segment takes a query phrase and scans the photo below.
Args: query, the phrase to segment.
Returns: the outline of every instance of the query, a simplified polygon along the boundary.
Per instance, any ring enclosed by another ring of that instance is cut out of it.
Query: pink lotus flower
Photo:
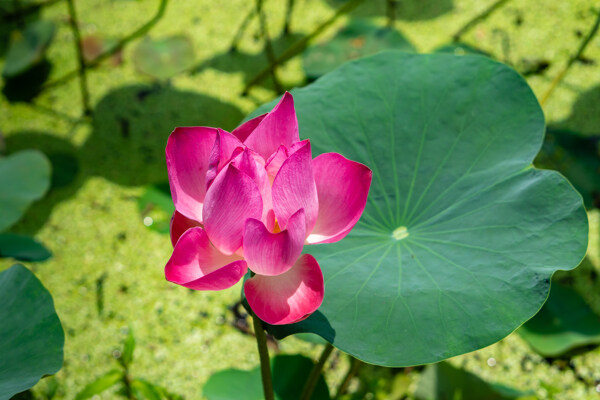
[[[300,142],[292,95],[287,92],[272,111],[246,122],[230,133],[220,129],[204,127],[190,127],[176,128],[169,137],[166,149],[166,158],[171,191],[176,210],[171,221],[171,239],[175,249],[164,270],[167,280],[195,290],[219,290],[229,288],[240,280],[250,268],[254,275],[245,281],[244,292],[249,305],[258,317],[269,324],[287,324],[300,321],[318,309],[323,299],[324,291],[323,275],[317,262],[310,254],[301,255],[304,244],[330,243],[338,241],[347,235],[359,219],[365,207],[372,174],[366,166],[349,160],[336,153],[326,153],[312,159],[309,139]]]

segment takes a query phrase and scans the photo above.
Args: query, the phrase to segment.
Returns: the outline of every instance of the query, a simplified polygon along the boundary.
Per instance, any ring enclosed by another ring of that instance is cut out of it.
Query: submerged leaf
[[[134,51],[133,57],[136,68],[141,72],[159,79],[166,79],[190,67],[194,61],[194,54],[192,42],[187,36],[174,36],[158,39],[144,38]]]
[[[328,42],[315,45],[307,49],[303,56],[304,69],[308,78],[315,79],[333,70],[348,61],[375,54],[381,51],[393,49],[411,52],[416,52],[414,47],[397,29],[386,27],[380,27],[367,20],[355,19],[337,33],[335,37]]]

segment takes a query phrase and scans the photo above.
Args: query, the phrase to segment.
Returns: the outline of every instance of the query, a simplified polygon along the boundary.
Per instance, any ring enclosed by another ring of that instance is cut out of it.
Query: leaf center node
[[[409,233],[407,227],[403,226],[401,226],[397,228],[392,232],[392,236],[398,241],[404,239],[409,236]]]

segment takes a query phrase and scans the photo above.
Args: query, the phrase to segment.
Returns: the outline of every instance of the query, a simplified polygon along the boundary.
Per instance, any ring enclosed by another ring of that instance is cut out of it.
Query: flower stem
[[[274,400],[274,395],[272,382],[270,362],[269,357],[265,332],[263,326],[262,322],[256,315],[252,314],[253,323],[259,356],[260,357],[261,373],[264,396],[265,400]]]
[[[559,83],[560,83],[574,63],[579,60],[580,60],[583,53],[587,46],[598,31],[600,27],[600,9],[597,13],[596,19],[593,26],[586,37],[582,41],[577,51],[568,61],[564,68],[560,72],[553,80],[550,85],[550,86],[541,98],[540,103],[543,106],[547,101],[550,96]]]
[[[332,352],[334,348],[331,344],[328,343],[323,350],[317,364],[314,365],[304,386],[300,400],[308,400],[310,399],[315,388],[322,371],[324,365],[329,356]]]

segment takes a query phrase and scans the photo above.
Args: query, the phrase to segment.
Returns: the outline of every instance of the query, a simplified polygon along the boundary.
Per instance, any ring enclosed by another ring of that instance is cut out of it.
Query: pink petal
[[[260,123],[268,114],[264,114],[247,121],[232,131],[232,134],[237,137],[240,141],[244,142],[247,138],[256,128]]]
[[[173,247],[175,246],[178,240],[183,234],[187,229],[201,225],[200,223],[194,220],[190,219],[186,217],[182,214],[177,211],[175,211],[171,219],[170,226],[170,235]]]
[[[246,223],[243,243],[244,257],[247,262],[250,269],[257,274],[270,276],[279,275],[288,271],[294,264],[301,254],[305,238],[305,224],[304,211],[299,209],[289,220],[286,230],[276,233],[271,233],[261,221],[254,219],[248,219]]]
[[[244,291],[246,298],[252,310],[261,320],[274,325],[289,324],[300,321],[318,309],[322,302],[324,294],[324,285],[323,276],[317,261],[310,255],[306,254],[301,256],[291,269],[285,273],[275,276],[256,275],[245,282]]]
[[[242,246],[243,233],[245,222],[248,218],[261,218],[263,206],[260,192],[256,184],[251,177],[242,172],[230,163],[218,174],[206,195],[203,211],[205,228],[211,242],[224,254],[231,255]]]
[[[307,239],[307,243],[313,244],[320,243],[330,243],[338,241],[345,237],[359,220],[365,207],[372,178],[372,173],[370,169],[362,164],[349,160],[337,153],[325,153],[315,158],[312,163],[318,196],[319,211],[315,226]]]
[[[206,177],[206,188],[208,189],[216,177],[218,173],[224,166],[234,155],[234,150],[245,146],[233,135],[219,128],[217,128],[218,133],[213,146],[209,160],[209,165]]]
[[[270,156],[266,163],[265,167],[271,180],[275,177],[284,161],[291,155],[299,149],[304,146],[304,142],[295,142],[287,149],[284,145],[280,146],[278,150]]]
[[[278,149],[277,151],[270,156],[266,163],[265,167],[267,172],[269,176],[274,178],[279,170],[284,161],[288,158],[288,152],[286,147],[282,145]]]
[[[280,101],[259,123],[248,137],[244,140],[244,144],[258,153],[266,160],[282,145],[288,147],[299,140],[298,125],[292,95],[286,92]],[[242,138],[241,134],[238,138]]]
[[[172,255],[165,268],[165,274],[168,281],[196,290],[221,290],[231,287],[241,279],[247,271],[246,263],[237,256],[228,256],[221,253],[211,244],[205,231],[199,227],[194,227],[186,231],[177,242]]]
[[[318,212],[318,200],[317,191],[313,175],[310,142],[306,139],[295,153],[291,154],[284,162],[274,180],[272,188],[273,205],[276,217],[280,227],[284,230],[287,225],[288,219],[300,209],[304,209],[306,220],[306,234],[311,232],[315,223]]]
[[[174,130],[169,137],[166,148],[166,158],[169,182],[175,208],[186,217],[202,223],[202,211],[204,199],[206,192],[205,177],[209,164],[209,159],[217,133],[216,128],[200,127],[181,127]]]
[[[269,230],[272,230],[274,226],[274,218],[270,219],[268,217],[269,214],[273,214],[272,196],[271,189],[271,181],[270,181],[264,166],[264,159],[259,155],[248,148],[245,148],[241,153],[235,156],[235,158],[231,161],[234,166],[254,180],[260,192],[263,203],[263,210],[261,220],[266,223]]]

